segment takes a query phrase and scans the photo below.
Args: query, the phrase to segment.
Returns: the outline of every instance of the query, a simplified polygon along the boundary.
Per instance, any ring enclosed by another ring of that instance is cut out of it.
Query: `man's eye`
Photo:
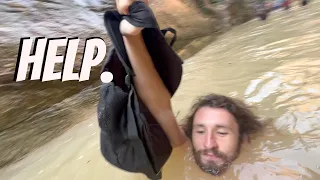
[[[227,135],[229,133],[225,132],[218,132],[219,135]]]
[[[196,131],[196,133],[201,134],[205,133],[203,132],[205,131]]]

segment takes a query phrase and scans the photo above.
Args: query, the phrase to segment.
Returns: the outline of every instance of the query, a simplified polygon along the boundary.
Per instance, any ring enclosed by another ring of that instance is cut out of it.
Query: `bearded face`
[[[214,175],[218,175],[224,170],[228,168],[231,164],[237,157],[240,151],[236,151],[234,155],[230,156],[227,155],[220,151],[216,148],[212,148],[210,149],[206,149],[195,151],[197,150],[193,149],[193,154],[196,162],[199,167],[205,172]],[[239,148],[240,150],[240,144],[239,146],[238,150]]]
[[[195,113],[192,132],[193,153],[197,164],[204,172],[214,175],[218,175],[232,163],[238,156],[240,151],[241,145],[239,135],[238,125],[232,114],[225,110],[220,108],[202,107]]]

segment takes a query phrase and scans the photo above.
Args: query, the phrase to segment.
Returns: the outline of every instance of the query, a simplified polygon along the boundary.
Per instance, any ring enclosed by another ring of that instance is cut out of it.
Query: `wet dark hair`
[[[192,140],[192,136],[193,122],[195,114],[199,109],[203,107],[222,108],[226,110],[234,116],[238,125],[239,129],[240,139],[244,135],[249,135],[258,132],[262,127],[262,123],[259,121],[257,116],[251,111],[251,107],[240,100],[222,95],[214,94],[213,93],[198,98],[192,107],[190,113],[186,117],[184,121],[183,128],[187,136]]]

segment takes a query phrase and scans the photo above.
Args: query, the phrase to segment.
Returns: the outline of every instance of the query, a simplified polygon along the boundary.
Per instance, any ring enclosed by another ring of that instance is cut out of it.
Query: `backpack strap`
[[[113,55],[115,52],[115,50],[113,46],[111,45],[108,50],[107,55],[107,57],[104,61],[103,65],[101,67],[100,74],[101,74],[106,71],[107,71],[107,66],[110,61],[111,60]]]
[[[171,48],[175,42],[177,37],[177,33],[176,30],[170,27],[168,27],[161,30],[161,31],[164,36],[165,36],[168,31],[172,33],[173,35],[174,33],[174,35],[170,43]]]

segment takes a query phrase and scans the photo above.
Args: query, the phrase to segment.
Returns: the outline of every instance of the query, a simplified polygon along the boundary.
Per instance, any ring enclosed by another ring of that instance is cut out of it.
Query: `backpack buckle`
[[[125,77],[125,84],[126,84],[129,89],[131,85],[131,76],[127,74]]]

